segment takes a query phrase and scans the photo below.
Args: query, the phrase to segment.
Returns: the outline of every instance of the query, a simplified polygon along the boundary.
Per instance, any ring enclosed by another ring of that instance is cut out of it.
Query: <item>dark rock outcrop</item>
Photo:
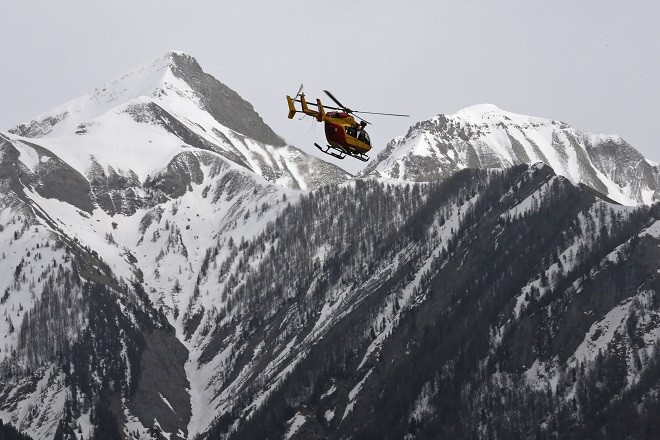
[[[187,428],[192,412],[188,390],[190,386],[184,369],[184,365],[188,358],[188,351],[172,332],[161,329],[155,329],[150,333],[144,333],[145,345],[141,360],[141,370],[138,387],[128,406],[144,426],[152,426],[155,419],[165,431],[172,433],[187,432]]]
[[[189,55],[172,52],[171,56],[174,62],[171,67],[174,74],[186,82],[197,93],[203,107],[207,111],[221,124],[252,139],[268,144],[278,146],[284,146],[285,142],[268,126],[264,122],[250,103],[244,100],[235,92],[212,76],[204,72],[195,59]]]

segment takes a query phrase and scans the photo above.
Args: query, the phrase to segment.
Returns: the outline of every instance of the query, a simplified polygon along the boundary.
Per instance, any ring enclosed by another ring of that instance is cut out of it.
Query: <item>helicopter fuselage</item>
[[[324,115],[324,125],[326,138],[329,144],[333,147],[341,149],[347,149],[361,153],[365,153],[371,149],[370,140],[369,136],[363,128],[355,122],[355,120],[350,114],[341,112],[329,112]]]

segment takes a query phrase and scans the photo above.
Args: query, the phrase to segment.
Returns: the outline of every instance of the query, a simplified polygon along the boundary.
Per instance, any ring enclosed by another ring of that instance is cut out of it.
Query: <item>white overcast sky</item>
[[[72,1],[30,0],[5,2],[0,37],[0,130],[4,130],[96,88],[132,67],[171,50],[181,50],[195,57],[203,68],[249,101],[266,122],[291,144],[315,155],[314,142],[324,143],[323,129],[309,120],[288,120],[285,94],[293,94],[303,82],[309,98],[322,97],[322,89],[330,90],[346,105],[359,110],[410,114],[412,118],[369,117],[374,156],[395,136],[404,135],[410,125],[441,113],[452,113],[475,104],[490,103],[511,112],[560,120],[586,131],[620,135],[650,159],[660,162],[660,1],[563,0],[547,1],[450,1],[392,0],[339,2],[302,0],[256,1],[179,1],[157,0]],[[348,159],[336,162],[354,173],[364,164]]]

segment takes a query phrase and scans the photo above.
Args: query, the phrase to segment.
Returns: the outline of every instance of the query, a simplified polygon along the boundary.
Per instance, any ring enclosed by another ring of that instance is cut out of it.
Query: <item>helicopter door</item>
[[[358,133],[358,140],[359,140],[370,146],[370,140],[369,136],[367,132],[363,130],[360,130]]]

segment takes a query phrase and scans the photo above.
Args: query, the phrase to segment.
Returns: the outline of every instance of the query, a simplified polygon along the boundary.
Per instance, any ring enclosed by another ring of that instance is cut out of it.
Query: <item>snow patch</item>
[[[285,436],[286,440],[290,439],[299,429],[306,421],[306,417],[299,412],[294,416],[294,417],[287,422],[287,424],[289,427]]]
[[[349,402],[342,417],[342,420],[346,418],[346,417],[352,410],[356,402],[356,398],[362,387],[365,382],[372,372],[373,368],[368,371],[360,382],[350,391],[348,396],[349,398]]]
[[[578,362],[589,361],[593,361],[600,351],[606,350],[608,345],[612,340],[616,332],[621,329],[625,323],[633,298],[628,298],[608,312],[602,319],[592,324],[582,343],[580,344],[571,358],[570,363],[573,367]]]

